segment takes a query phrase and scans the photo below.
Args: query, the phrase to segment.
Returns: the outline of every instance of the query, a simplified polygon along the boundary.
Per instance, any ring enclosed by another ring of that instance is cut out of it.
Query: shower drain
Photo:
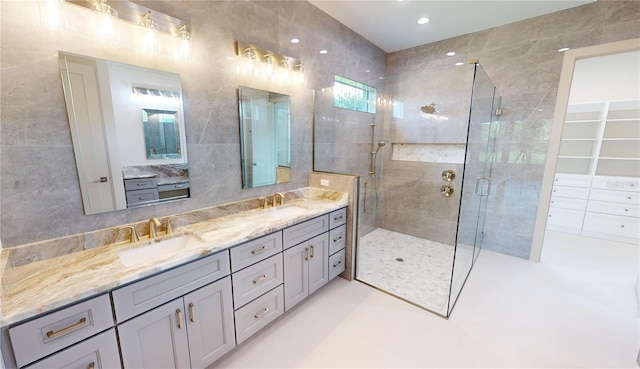
[[[403,262],[405,260],[403,258],[397,257],[399,258],[394,259],[399,262]]]

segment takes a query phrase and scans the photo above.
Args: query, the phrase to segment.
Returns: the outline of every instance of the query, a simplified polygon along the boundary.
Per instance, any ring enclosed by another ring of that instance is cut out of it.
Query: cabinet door
[[[141,315],[118,326],[122,359],[125,368],[147,368],[151,369],[164,368],[190,368],[189,352],[183,300],[179,298]]]
[[[308,265],[309,263],[308,272],[309,294],[313,293],[328,282],[329,240],[329,233],[325,233],[310,240],[309,241],[309,258]]]
[[[285,311],[291,308],[308,296],[308,270],[309,248],[309,243],[305,242],[288,249],[283,252],[284,260],[284,275],[285,297]]]
[[[186,309],[186,317],[188,329],[188,338],[192,368],[205,368],[236,346],[235,338],[231,283],[230,276],[184,296],[184,302]]]

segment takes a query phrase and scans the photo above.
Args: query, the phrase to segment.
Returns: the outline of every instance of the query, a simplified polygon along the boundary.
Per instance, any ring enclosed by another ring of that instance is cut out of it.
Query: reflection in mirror
[[[74,54],[59,52],[59,62],[79,181],[85,214],[94,214],[186,198],[190,197],[190,192],[182,102],[181,80],[178,74]]]
[[[250,188],[288,182],[290,181],[290,97],[286,95],[240,86],[238,91],[239,97],[239,107],[241,150],[242,188]]]
[[[181,158],[180,135],[180,130],[177,117],[177,112],[173,111],[149,109],[142,109],[142,118],[144,129],[145,141],[147,158],[152,159],[177,158]]]

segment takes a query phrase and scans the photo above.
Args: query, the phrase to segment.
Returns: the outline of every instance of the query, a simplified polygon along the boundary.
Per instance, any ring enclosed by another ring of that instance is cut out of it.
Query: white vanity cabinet
[[[204,368],[235,347],[236,343],[235,338],[229,257],[228,251],[224,251],[113,291],[114,306],[117,320],[122,359],[125,368]],[[130,319],[131,315],[138,315]]]
[[[303,300],[310,294],[314,292],[328,282],[328,235],[326,232],[322,234],[288,249],[284,250],[285,282],[285,310],[288,310]]]

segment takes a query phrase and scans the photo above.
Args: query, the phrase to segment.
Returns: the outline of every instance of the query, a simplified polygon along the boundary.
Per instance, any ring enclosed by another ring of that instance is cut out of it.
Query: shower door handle
[[[481,177],[476,180],[476,186],[475,191],[476,195],[481,196],[489,196],[491,192],[491,187],[492,181],[491,183],[491,178],[483,177]],[[481,182],[485,182],[483,181],[487,181],[487,192],[485,193],[480,192],[480,188]]]

